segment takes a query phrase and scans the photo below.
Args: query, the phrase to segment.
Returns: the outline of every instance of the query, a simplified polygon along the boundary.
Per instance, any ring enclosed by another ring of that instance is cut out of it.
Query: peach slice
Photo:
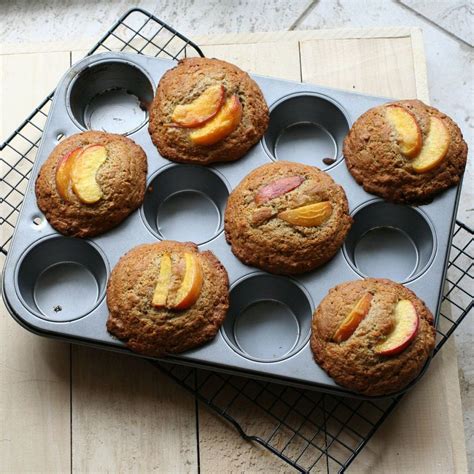
[[[442,120],[438,117],[432,116],[430,119],[430,129],[419,155],[413,160],[412,165],[413,169],[418,173],[425,173],[437,167],[445,159],[450,143],[450,136],[448,130]]]
[[[303,183],[304,179],[302,176],[292,176],[278,179],[270,183],[259,190],[255,197],[255,204],[260,205],[266,202],[289,192],[297,188]]]
[[[192,102],[188,104],[180,105],[176,106],[171,117],[172,121],[182,127],[189,128],[199,127],[214,117],[219,111],[223,105],[225,100],[225,89],[223,85],[216,85],[208,88],[198,97]]]
[[[373,296],[371,293],[365,293],[358,301],[343,321],[334,334],[333,338],[333,342],[340,343],[350,338],[351,336],[368,313],[370,309]]]
[[[203,272],[199,260],[199,258],[195,253],[184,253],[185,269],[184,277],[176,295],[172,308],[179,310],[186,309],[195,303],[199,296],[201,291],[203,280]]]
[[[98,202],[103,196],[102,190],[96,180],[96,174],[98,170],[103,164],[107,157],[107,150],[105,146],[101,145],[93,145],[84,148],[80,154],[75,159],[70,173],[73,191],[82,202],[88,204],[92,204]]]
[[[332,204],[328,201],[323,201],[284,211],[278,214],[279,218],[293,225],[297,225],[307,227],[317,226],[322,224],[329,218],[332,213]]]
[[[164,254],[160,260],[160,270],[159,274],[158,281],[155,288],[152,300],[152,305],[156,308],[162,308],[166,306],[167,299],[171,281],[172,269],[172,264],[170,256],[168,254]]]
[[[409,110],[397,105],[388,105],[385,110],[387,119],[396,132],[401,153],[408,157],[415,157],[420,151],[422,147],[422,133],[415,117]]]
[[[242,106],[237,96],[238,95],[232,95],[224,104],[215,117],[206,123],[203,127],[193,130],[189,135],[191,140],[194,144],[207,146],[212,145],[224,139],[234,131],[238,126],[242,117]]]
[[[380,355],[387,356],[393,356],[398,354],[407,348],[410,343],[416,336],[419,324],[419,318],[413,303],[409,300],[401,300],[395,305],[394,312],[395,325],[393,330],[389,335],[386,340],[375,347],[375,352]]]
[[[259,226],[263,224],[272,218],[276,213],[276,212],[273,208],[269,207],[259,207],[253,211],[251,218],[251,224],[254,226]]]
[[[74,162],[77,157],[82,151],[83,147],[78,147],[63,157],[59,163],[57,168],[55,180],[56,180],[56,187],[59,194],[62,198],[68,201],[71,201],[73,196],[72,187],[71,176],[71,172]]]

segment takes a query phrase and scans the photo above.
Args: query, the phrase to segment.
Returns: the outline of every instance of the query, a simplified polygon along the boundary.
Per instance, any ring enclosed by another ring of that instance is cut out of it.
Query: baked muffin
[[[419,374],[429,357],[435,345],[435,331],[432,314],[422,301],[410,290],[402,285],[386,279],[367,279],[343,283],[330,290],[314,313],[312,324],[311,347],[316,362],[340,385],[368,396],[379,396],[397,392],[403,389]]]
[[[335,183],[328,174],[314,167],[292,162],[279,161],[259,167],[246,176],[229,197],[225,214],[225,234],[235,256],[243,262],[276,274],[296,274],[311,270],[323,264],[333,257],[344,241],[352,222],[348,212],[348,203],[343,188]]]
[[[199,58],[189,58],[180,61],[177,66],[164,74],[159,83],[156,94],[149,111],[149,132],[153,141],[161,155],[171,160],[184,163],[207,164],[220,161],[233,161],[243,156],[262,137],[268,126],[269,116],[268,108],[260,88],[247,74],[234,65],[217,59]]]
[[[38,175],[35,188],[38,206],[52,226],[62,234],[79,237],[88,237],[100,234],[119,224],[143,202],[146,187],[147,159],[144,150],[128,138],[119,135],[96,131],[89,131],[70,136],[59,143],[42,166]]]
[[[174,353],[179,353],[198,346],[214,338],[224,320],[229,304],[229,286],[227,272],[211,251],[199,252],[196,244],[171,241],[162,241],[158,243],[141,245],[131,250],[123,256],[113,270],[108,283],[107,292],[107,302],[110,314],[107,323],[108,331],[123,341],[132,350],[148,356],[161,356]]]
[[[467,146],[458,127],[448,116],[418,100],[403,100],[382,105],[368,110],[353,125],[344,142],[344,154],[347,167],[356,180],[366,191],[397,203],[418,204],[429,202],[436,194],[449,187],[458,183],[464,171],[467,157]]]

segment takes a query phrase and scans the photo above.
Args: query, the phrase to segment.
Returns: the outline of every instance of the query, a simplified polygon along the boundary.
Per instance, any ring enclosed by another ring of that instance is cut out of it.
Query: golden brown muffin
[[[414,204],[428,202],[439,192],[459,182],[464,170],[467,158],[467,146],[457,125],[448,116],[418,100],[405,100],[386,104],[368,110],[353,125],[344,142],[344,154],[347,167],[356,180],[367,192],[375,194],[393,202]]]
[[[323,299],[313,315],[311,342],[311,348],[316,362],[340,385],[368,396],[379,396],[397,392],[403,389],[419,374],[429,357],[435,345],[435,331],[432,314],[422,301],[410,290],[402,285],[385,279],[367,279],[343,283],[330,290],[327,296]]]
[[[80,237],[96,236],[119,224],[143,202],[146,187],[147,159],[144,150],[128,138],[119,135],[95,131],[89,131],[70,136],[57,145],[41,168],[37,178],[35,188],[38,206],[52,226],[62,234]]]
[[[230,195],[225,213],[225,234],[234,254],[243,262],[276,274],[294,274],[309,271],[323,264],[333,257],[342,244],[350,228],[352,220],[348,212],[348,202],[343,188],[335,183],[328,174],[314,167],[292,162],[279,161],[259,167],[246,176]]]
[[[153,141],[161,155],[171,160],[184,163],[207,164],[219,161],[233,161],[243,156],[262,137],[268,126],[269,116],[268,108],[260,88],[247,74],[234,65],[221,60],[204,58],[189,58],[180,61],[177,66],[164,74],[159,83],[155,97],[149,111],[149,132]]]
[[[211,251],[199,252],[196,244],[171,241],[162,241],[158,243],[137,246],[122,257],[113,270],[108,283],[107,292],[107,302],[110,314],[107,323],[108,331],[123,341],[132,350],[148,356],[161,356],[174,353],[179,353],[201,345],[214,338],[224,320],[229,304],[228,292],[229,288],[228,278],[226,270]]]

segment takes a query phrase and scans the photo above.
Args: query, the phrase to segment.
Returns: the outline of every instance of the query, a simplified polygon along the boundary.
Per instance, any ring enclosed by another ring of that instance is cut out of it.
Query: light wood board
[[[0,309],[0,472],[197,472],[199,464],[202,472],[291,472],[289,466],[266,451],[242,440],[234,429],[203,407],[196,408],[194,399],[143,360],[43,339],[30,334],[16,324],[2,305]],[[355,29],[225,35],[196,39],[207,55],[230,60],[248,71],[345,89],[392,97],[418,97],[428,101],[425,63],[420,30],[406,28],[386,29]],[[402,402],[355,461],[349,472],[467,472],[456,357],[454,345],[451,340],[432,364],[425,378]],[[64,44],[8,45],[0,46],[0,136],[4,139],[55,85],[68,66],[79,58],[89,44]]]

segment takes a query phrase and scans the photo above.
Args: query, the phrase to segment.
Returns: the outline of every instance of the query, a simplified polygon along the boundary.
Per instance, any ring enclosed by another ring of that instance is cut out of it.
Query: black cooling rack
[[[195,396],[198,401],[212,409],[233,425],[244,438],[262,445],[300,472],[343,472],[361,451],[385,419],[399,402],[402,396],[381,401],[367,401],[342,397],[198,369],[160,362],[151,362],[159,369]],[[0,147],[0,223],[2,230],[0,234],[0,252],[6,256],[54,93],[51,93]],[[154,16],[140,8],[134,8],[121,17],[88,54],[106,51],[123,51],[175,59],[203,54],[198,46]],[[456,222],[449,261],[444,295],[437,332],[436,354],[473,307],[473,230],[460,222]]]

